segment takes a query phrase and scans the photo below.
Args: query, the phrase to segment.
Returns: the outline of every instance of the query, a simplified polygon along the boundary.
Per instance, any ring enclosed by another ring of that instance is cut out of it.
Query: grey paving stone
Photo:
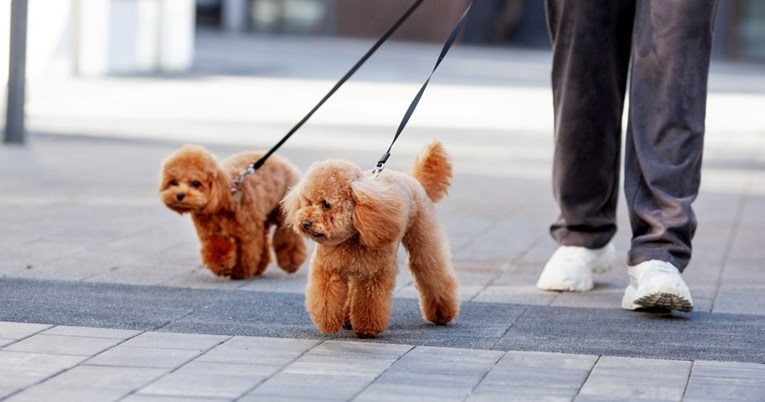
[[[314,340],[256,337],[247,337],[237,336],[214,348],[198,358],[197,362],[219,363],[263,366],[280,368],[285,366],[317,345],[319,341]]]
[[[307,261],[297,272],[292,273],[288,273],[282,270],[278,267],[272,264],[267,270],[263,276],[247,281],[237,289],[255,291],[278,292],[285,292],[289,293],[304,294],[307,281],[308,265]]]
[[[123,341],[119,339],[57,335],[38,334],[6,347],[4,350],[9,351],[39,353],[73,355],[78,356],[91,356],[108,349]]]
[[[317,396],[316,390],[321,389],[320,399],[333,400],[349,400],[364,389],[412,347],[404,345],[376,345],[354,342],[326,341],[310,350],[245,396],[242,400],[257,400],[261,397],[279,397],[289,399],[309,399]]]
[[[286,373],[274,376],[243,397],[239,400],[245,402],[251,402],[265,400],[278,401],[349,401],[373,381],[374,377],[361,376],[350,373],[345,375],[307,374],[290,374]]]
[[[0,297],[8,308],[0,311],[0,320],[27,322],[42,322],[51,324],[141,330],[150,330],[187,315],[192,311],[213,302],[215,296],[201,292],[193,299],[189,299],[182,289],[162,287],[141,287],[113,284],[99,284],[64,281],[46,281],[0,278]],[[28,294],[34,294],[35,298],[30,298]]]
[[[372,384],[354,399],[358,401],[401,400],[423,401],[430,400],[464,400],[503,354],[499,352],[423,347],[417,347],[399,359]]]
[[[551,351],[552,352],[681,360],[714,360],[765,363],[765,343],[765,339],[750,334],[765,323],[758,316],[699,313],[666,313],[636,312],[617,309],[587,309],[528,306],[525,313],[511,326],[507,332],[492,348],[499,350]],[[747,349],[737,351],[738,347]]]
[[[166,280],[162,284],[163,286],[187,288],[198,289],[236,289],[246,285],[245,281],[236,281],[229,278],[216,276],[210,271],[199,263],[194,263],[188,265],[175,276]]]
[[[51,401],[55,400],[66,401],[98,402],[119,400],[122,396],[126,395],[128,391],[113,389],[102,389],[94,387],[70,388],[59,389],[47,387],[37,386],[18,393],[5,400],[12,402],[28,402]]]
[[[167,349],[117,346],[95,356],[84,363],[84,365],[101,366],[130,367],[138,367],[172,369],[179,367],[200,355],[202,351],[190,349]]]
[[[127,284],[144,285],[162,285],[185,273],[177,269],[169,270],[158,270],[154,264],[161,265],[166,265],[156,261],[149,263],[140,262],[136,263],[123,263],[102,269],[92,275],[82,278],[86,282],[98,282]]]
[[[518,400],[571,400],[576,396],[598,357],[592,356],[553,353],[521,352],[510,351],[506,353],[469,396],[467,401]]]
[[[129,347],[151,348],[166,349],[177,349],[199,351],[205,351],[214,347],[228,340],[231,337],[218,335],[194,334],[173,333],[161,332],[145,332],[125,342],[120,346]]]
[[[741,314],[763,315],[765,311],[765,284],[757,286],[726,286],[721,288],[714,302],[713,312],[730,313],[735,312]]]
[[[142,387],[166,373],[168,371],[161,369],[117,367],[78,366],[44,382],[39,385],[27,389],[11,397],[9,401],[43,401],[48,400],[97,401],[116,400]]]
[[[133,394],[119,400],[123,402],[187,402],[191,399],[187,396],[179,396],[155,395]],[[217,402],[230,401],[230,399],[220,398],[206,398],[194,397],[192,402]]]
[[[85,357],[66,355],[58,355],[38,353],[11,352],[3,350],[0,353],[0,388],[6,388],[14,390],[18,390],[43,380],[57,373],[75,366],[85,359]]]
[[[478,302],[515,304],[540,305],[549,305],[557,297],[557,293],[546,292],[542,292],[533,285],[524,284],[520,285],[491,284],[477,294],[471,301]]]
[[[43,331],[51,327],[50,325],[42,324],[7,322],[0,321],[0,338],[4,338],[10,340],[19,340]]]
[[[141,334],[141,331],[125,330],[105,328],[75,327],[77,326],[56,326],[44,331],[44,334],[49,335],[76,336],[98,338],[119,339],[124,340],[135,336]]]
[[[384,344],[379,345],[357,342],[324,341],[309,351],[285,368],[282,372],[286,374],[314,374],[319,373],[323,375],[358,376],[366,377],[378,375],[389,367],[394,362],[413,347],[406,345]]]
[[[220,398],[232,400],[242,396],[273,375],[278,371],[279,366],[260,365],[255,362],[249,365],[224,363],[214,363],[193,361],[144,388],[139,391],[137,395],[171,396],[191,398]]]
[[[555,292],[555,297],[550,306],[561,307],[608,308],[620,308],[622,299],[624,292],[624,287],[617,287],[600,283],[591,291],[586,293],[580,292]]]
[[[18,389],[12,388],[10,388],[0,387],[0,398],[4,398],[9,396],[14,393],[18,392]]]
[[[684,400],[689,401],[718,401],[722,400],[739,401],[752,401],[761,400],[765,394],[765,366],[752,364],[727,362],[696,361],[693,365]]]
[[[684,361],[676,361],[637,359],[603,356],[598,360],[580,391],[577,400],[622,399],[637,399],[659,401],[678,401],[682,399],[690,371],[690,362]]]

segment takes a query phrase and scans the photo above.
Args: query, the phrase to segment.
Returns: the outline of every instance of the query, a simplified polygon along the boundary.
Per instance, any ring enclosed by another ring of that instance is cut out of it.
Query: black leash
[[[468,4],[465,11],[456,24],[443,47],[436,63],[432,71],[411,103],[403,118],[391,143],[386,152],[380,158],[372,173],[375,181],[384,168],[384,166],[390,156],[391,149],[409,121],[433,75],[461,31],[464,25],[467,16],[472,4],[472,0]]]
[[[238,201],[241,197],[241,193],[238,192],[238,188],[243,181],[245,176],[254,174],[276,150],[282,146],[296,131],[303,126],[318,109],[376,52],[376,51],[410,16],[425,0],[416,0],[413,4],[380,38],[362,57],[335,85],[319,102],[315,107],[308,112],[284,137],[256,162],[251,165],[232,182],[231,191],[234,195],[234,202]]]

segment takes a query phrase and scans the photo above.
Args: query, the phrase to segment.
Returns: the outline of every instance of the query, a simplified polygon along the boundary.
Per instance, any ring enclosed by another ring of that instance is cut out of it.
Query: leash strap
[[[404,129],[417,106],[422,96],[432,77],[461,31],[465,23],[466,18],[472,5],[472,0],[471,0],[449,36],[443,47],[436,63],[430,74],[411,103],[400,124],[390,145],[386,151],[380,158],[376,166],[373,170],[373,178],[377,180],[391,154],[390,153],[393,146]]]
[[[239,186],[243,181],[245,176],[252,174],[264,164],[266,160],[288,140],[297,130],[301,128],[324,103],[377,51],[377,50],[410,16],[425,0],[416,0],[413,4],[378,40],[334,86],[288,133],[263,156],[244,171],[239,174],[238,178],[233,181],[231,191],[237,199],[242,196],[238,191]]]

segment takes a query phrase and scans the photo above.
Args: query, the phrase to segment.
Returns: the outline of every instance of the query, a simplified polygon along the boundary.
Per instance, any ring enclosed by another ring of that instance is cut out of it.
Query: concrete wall
[[[27,78],[32,80],[42,77],[82,76],[185,71],[191,66],[194,40],[194,0],[29,0],[27,43]],[[2,0],[0,4],[0,78],[4,84],[7,79],[9,45],[10,9],[10,0]]]

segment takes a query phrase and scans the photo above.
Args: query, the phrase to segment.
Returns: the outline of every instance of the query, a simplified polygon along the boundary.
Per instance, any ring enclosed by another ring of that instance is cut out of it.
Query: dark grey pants
[[[548,0],[546,4],[549,29],[553,45],[552,83],[555,118],[555,146],[553,176],[554,195],[560,207],[560,217],[551,227],[551,235],[561,245],[597,248],[604,246],[616,233],[616,209],[619,183],[622,117],[628,74],[630,70],[629,105],[624,156],[624,187],[633,234],[628,263],[633,265],[652,259],[667,261],[683,270],[691,257],[691,243],[697,224],[691,205],[698,194],[702,156],[708,74],[714,21],[717,7],[717,0]]]

